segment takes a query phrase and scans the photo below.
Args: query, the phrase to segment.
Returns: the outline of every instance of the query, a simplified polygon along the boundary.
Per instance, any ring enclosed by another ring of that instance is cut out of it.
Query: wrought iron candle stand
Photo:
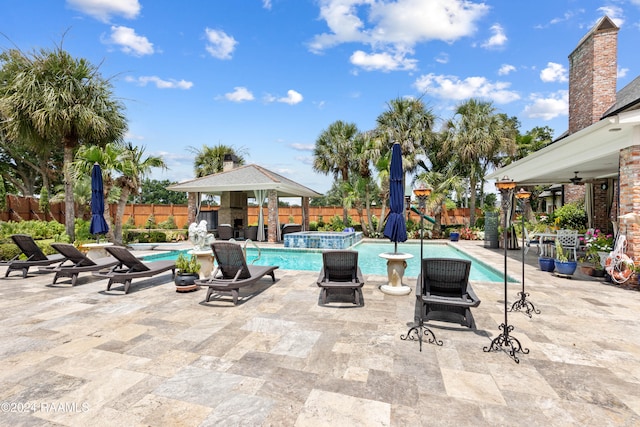
[[[516,353],[529,354],[529,349],[523,349],[521,344],[518,339],[510,335],[514,328],[513,326],[508,324],[508,305],[507,301],[508,297],[507,282],[507,248],[508,244],[507,237],[507,231],[508,227],[507,220],[507,213],[511,207],[511,200],[516,183],[512,180],[505,176],[500,180],[496,182],[496,188],[500,191],[504,218],[504,225],[503,229],[504,237],[503,241],[504,247],[504,322],[498,327],[502,332],[493,340],[490,346],[482,348],[486,353],[495,350],[506,350],[516,363],[520,363]]]
[[[404,335],[400,335],[402,340],[408,339],[413,341],[418,340],[419,342],[420,352],[422,349],[422,342],[426,337],[426,342],[442,346],[443,342],[435,337],[433,331],[424,324],[422,313],[422,302],[419,295],[416,295],[416,314],[413,325]],[[424,218],[426,205],[426,201],[432,190],[421,184],[418,188],[414,189],[414,193],[418,199],[420,211],[420,279],[417,286],[422,286],[423,274],[423,249],[424,227]],[[419,309],[421,314],[417,314]]]
[[[525,309],[524,313],[531,318],[533,313],[540,314],[540,311],[536,309],[533,303],[526,298],[530,295],[525,292],[525,220],[524,215],[526,200],[530,198],[531,193],[521,188],[515,195],[517,199],[521,202],[522,214],[522,290],[518,294],[520,298],[514,302],[509,311],[520,311],[521,309]]]

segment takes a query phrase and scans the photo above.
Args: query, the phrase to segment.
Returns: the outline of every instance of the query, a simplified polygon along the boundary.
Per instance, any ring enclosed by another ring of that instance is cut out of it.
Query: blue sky
[[[193,154],[188,148],[226,144],[245,151],[247,162],[258,164],[320,192],[329,190],[333,178],[312,172],[312,149],[319,134],[337,119],[354,123],[363,131],[374,128],[376,117],[387,109],[387,102],[398,97],[421,97],[441,120],[451,118],[454,107],[472,96],[493,102],[498,111],[520,118],[522,133],[536,126],[551,126],[557,136],[567,129],[568,56],[595,22],[606,14],[620,27],[618,42],[618,91],[640,74],[640,57],[636,52],[640,33],[640,0],[544,0],[530,1],[392,0],[186,0],[0,0],[0,47],[17,47],[26,51],[62,44],[73,56],[90,59],[113,84],[115,94],[125,105],[130,127],[126,140],[145,147],[148,154],[162,155],[170,170],[153,172],[151,178],[178,181],[193,178]]]

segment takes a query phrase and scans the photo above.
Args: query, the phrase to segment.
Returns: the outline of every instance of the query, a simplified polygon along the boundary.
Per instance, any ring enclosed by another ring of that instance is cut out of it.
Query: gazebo
[[[236,226],[247,226],[247,198],[255,198],[259,207],[258,233],[258,240],[264,240],[264,219],[262,208],[264,201],[268,199],[268,213],[267,217],[268,233],[268,242],[275,242],[280,240],[280,226],[278,216],[278,197],[302,197],[303,231],[308,230],[309,222],[309,198],[321,196],[317,192],[280,175],[255,164],[234,167],[233,162],[225,162],[225,168],[223,172],[209,175],[166,187],[170,190],[187,192],[196,196],[190,198],[190,204],[193,199],[196,204],[193,217],[189,221],[194,221],[200,209],[201,194],[211,194],[220,195],[219,222]]]

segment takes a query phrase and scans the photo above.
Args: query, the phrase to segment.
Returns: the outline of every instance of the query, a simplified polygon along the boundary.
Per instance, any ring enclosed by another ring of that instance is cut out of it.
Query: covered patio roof
[[[506,175],[519,184],[526,185],[542,185],[554,183],[562,184],[569,183],[576,171],[584,183],[594,179],[618,177],[619,154],[620,150],[633,145],[640,145],[640,110],[632,110],[606,117],[590,126],[555,142],[540,150],[503,168],[498,169],[486,176],[487,180],[498,179]]]
[[[253,194],[253,190],[276,190],[279,197],[316,197],[321,196],[321,194],[280,175],[254,164],[251,164],[238,167],[227,171],[209,175],[184,182],[172,185],[166,188],[174,191],[206,193],[219,195],[224,192],[234,192],[239,191]]]

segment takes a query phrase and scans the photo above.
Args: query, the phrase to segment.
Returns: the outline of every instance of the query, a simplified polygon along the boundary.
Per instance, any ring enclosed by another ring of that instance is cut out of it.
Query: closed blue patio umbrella
[[[406,224],[404,214],[404,174],[402,164],[402,153],[400,144],[394,143],[392,151],[389,180],[390,180],[389,187],[390,212],[387,218],[384,230],[384,236],[388,238],[395,243],[394,251],[397,252],[397,243],[407,241]]]
[[[101,169],[98,163],[94,163],[91,176],[91,188],[92,192],[91,199],[91,213],[92,213],[89,232],[93,235],[107,234],[109,228],[104,218],[104,198],[103,181]]]

